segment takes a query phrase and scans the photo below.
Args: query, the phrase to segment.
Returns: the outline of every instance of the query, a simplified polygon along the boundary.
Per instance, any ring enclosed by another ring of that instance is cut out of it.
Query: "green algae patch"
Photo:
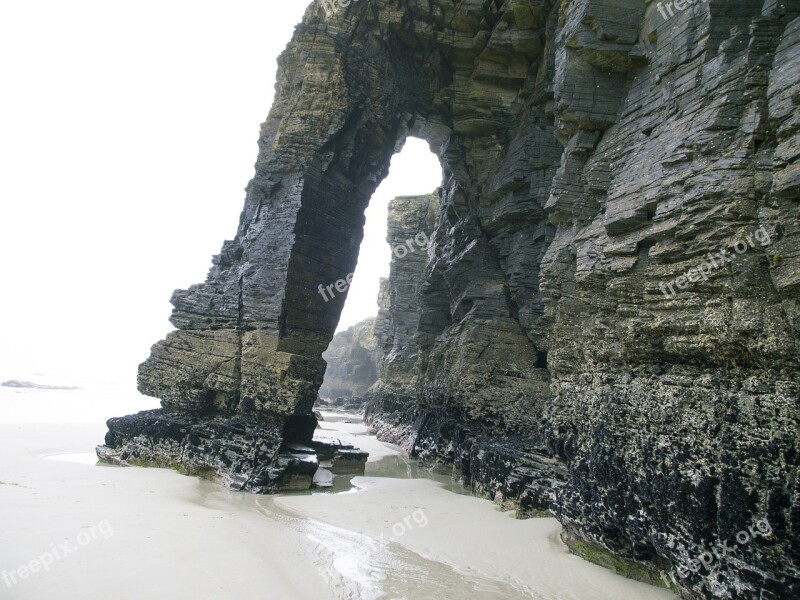
[[[621,576],[650,585],[668,589],[674,592],[678,591],[673,585],[667,585],[659,574],[659,569],[654,566],[649,566],[636,561],[615,555],[601,546],[582,539],[571,533],[564,531],[560,536],[571,552],[589,562],[608,569]],[[670,567],[665,563],[667,570]]]

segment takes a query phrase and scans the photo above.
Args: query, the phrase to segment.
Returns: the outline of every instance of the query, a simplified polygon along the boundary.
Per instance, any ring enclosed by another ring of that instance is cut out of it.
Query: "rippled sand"
[[[361,424],[325,422],[326,435],[351,439],[372,453],[366,476],[337,486],[337,492],[267,496],[233,493],[209,482],[186,477],[168,470],[91,466],[91,451],[104,435],[103,425],[0,425],[0,571],[17,574],[12,586],[0,578],[0,597],[8,600],[177,599],[402,599],[519,599],[640,600],[674,598],[669,592],[624,579],[569,554],[558,538],[560,527],[554,519],[515,520],[511,514],[499,512],[493,503],[461,493],[445,476],[417,480],[416,466],[389,447],[366,435]],[[63,543],[74,549],[44,569],[20,579],[18,567],[35,565],[46,553],[55,554]]]

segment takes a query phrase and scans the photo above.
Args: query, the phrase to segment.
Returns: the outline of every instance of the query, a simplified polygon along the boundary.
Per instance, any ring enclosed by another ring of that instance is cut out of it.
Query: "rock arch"
[[[468,163],[476,158],[464,138],[485,139],[484,144],[502,145],[521,106],[513,107],[536,56],[531,43],[514,53],[510,40],[505,42],[510,73],[470,76],[478,89],[482,86],[493,88],[461,103],[462,114],[454,120],[451,109],[458,69],[474,68],[474,51],[462,50],[467,56],[459,65],[457,52],[442,45],[443,35],[410,27],[402,13],[388,8],[377,15],[367,2],[329,16],[313,4],[282,57],[274,105],[261,130],[255,176],[249,185],[236,239],[225,243],[205,283],[174,293],[172,322],[178,329],[154,347],[150,358],[139,368],[140,391],[161,399],[165,408],[196,414],[229,412],[258,417],[285,417],[309,412],[325,369],[320,357],[332,337],[346,294],[326,302],[317,290],[353,272],[363,231],[363,212],[372,194],[388,171],[389,160],[409,134],[425,138],[442,161],[449,184],[445,199],[451,220],[470,208],[476,185]],[[487,246],[475,251],[477,263],[497,261]],[[478,9],[464,12],[478,27]],[[510,11],[495,14],[497,19],[509,18]],[[444,15],[431,21],[444,23]],[[498,101],[498,91],[508,96]]]

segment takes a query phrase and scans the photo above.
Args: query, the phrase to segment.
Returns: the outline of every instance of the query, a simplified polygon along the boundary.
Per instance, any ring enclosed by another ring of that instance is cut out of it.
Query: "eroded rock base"
[[[312,415],[297,416],[284,421],[279,419],[255,421],[236,416],[218,415],[195,417],[159,409],[109,420],[105,444],[96,448],[100,460],[116,465],[172,468],[184,474],[204,477],[220,483],[231,489],[259,493],[306,490],[312,487],[319,469],[334,466],[333,474],[363,474],[368,454],[337,440],[313,437],[317,419]],[[316,480],[323,487],[327,485],[325,476]]]
[[[413,423],[406,422],[399,413],[376,413],[374,405],[368,405],[367,423],[380,440],[397,444],[416,457],[423,466],[446,465],[452,467],[454,475],[463,485],[477,494],[493,500],[505,510],[514,510],[519,518],[551,516],[557,492],[567,480],[568,472],[565,464],[551,455],[544,445],[537,444],[534,438],[521,436],[499,437],[476,425],[470,426],[457,419],[434,412],[426,412]],[[379,401],[373,396],[373,402]]]

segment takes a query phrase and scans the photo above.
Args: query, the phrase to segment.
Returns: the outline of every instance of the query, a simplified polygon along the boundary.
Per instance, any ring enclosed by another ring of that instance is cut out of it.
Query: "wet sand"
[[[667,591],[624,579],[571,555],[559,539],[559,524],[552,518],[519,521],[490,502],[453,491],[447,477],[413,480],[417,467],[390,447],[365,435],[362,424],[325,422],[322,434],[348,440],[371,452],[366,476],[338,486],[339,491],[261,496],[231,492],[213,483],[179,475],[171,470],[91,466],[91,452],[104,435],[104,425],[1,424],[0,434],[0,598],[11,600],[113,598],[118,600],[165,599],[379,599],[517,599],[643,600],[675,598]]]

